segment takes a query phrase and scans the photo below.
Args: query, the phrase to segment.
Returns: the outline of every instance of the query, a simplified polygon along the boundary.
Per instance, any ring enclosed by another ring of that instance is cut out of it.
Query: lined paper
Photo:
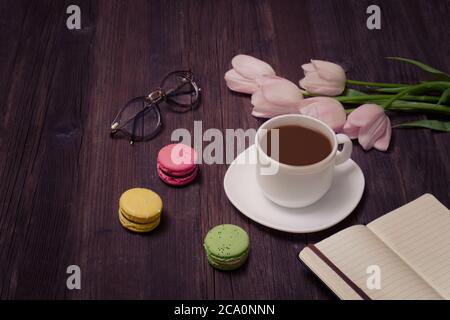
[[[412,269],[446,299],[450,299],[450,211],[429,193],[412,202],[370,223],[367,227],[374,233],[393,251]]]
[[[374,233],[364,226],[353,226],[338,233],[316,244],[316,247],[320,250],[343,272],[372,299],[443,299],[440,295],[378,238]],[[378,265],[381,271],[380,278],[380,289],[369,289],[367,286],[367,280],[371,274],[367,273],[367,268],[372,265]]]

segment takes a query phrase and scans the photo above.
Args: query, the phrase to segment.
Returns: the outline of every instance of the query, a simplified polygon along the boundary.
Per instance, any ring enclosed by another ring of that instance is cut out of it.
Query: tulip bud
[[[259,85],[253,80],[245,78],[238,73],[233,69],[232,69],[225,73],[224,79],[226,80],[226,84],[230,90],[238,92],[252,94],[258,90],[259,89]]]
[[[345,90],[346,84],[346,77],[344,69],[339,65],[327,61],[315,60],[311,60],[311,63],[302,65],[302,69],[304,70],[305,77],[300,80],[300,87],[313,94],[329,96],[336,96],[341,94]]]
[[[292,82],[284,78],[276,76],[266,76],[257,78],[256,81],[261,87],[262,92],[265,98],[270,102],[281,106],[294,107],[298,106],[303,97],[299,87]]]
[[[265,76],[257,78],[257,82],[260,86],[260,90],[257,91],[252,95],[251,102],[254,107],[252,114],[257,117],[270,118],[278,115],[294,113],[294,114],[299,113],[299,106],[303,98],[300,89],[295,84],[288,80],[277,76]]]
[[[391,137],[391,125],[389,119],[381,106],[374,104],[366,104],[357,108],[348,116],[347,121],[344,126],[344,133],[348,135],[352,139],[358,138],[358,141],[365,151],[373,147],[378,150],[385,151],[388,149]]]
[[[346,121],[346,114],[344,109],[341,103],[333,98],[323,97],[315,97],[303,100],[300,106],[300,112],[301,114],[313,117],[324,122],[332,128],[336,132],[341,131]]]
[[[267,63],[254,57],[247,55],[239,54],[234,57],[231,62],[233,69],[239,74],[245,78],[254,80],[258,77],[269,75],[275,75],[275,72],[271,66]]]

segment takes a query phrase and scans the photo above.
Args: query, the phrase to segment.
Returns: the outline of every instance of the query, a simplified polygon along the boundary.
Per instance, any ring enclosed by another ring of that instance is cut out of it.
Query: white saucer
[[[319,231],[331,227],[344,219],[355,209],[363,194],[365,182],[364,176],[360,168],[353,160],[349,160],[345,163],[336,167],[332,186],[325,196],[314,204],[304,208],[292,209],[279,206],[265,197],[257,184],[255,162],[245,163],[241,157],[250,157],[246,159],[255,159],[256,155],[255,148],[251,146],[239,155],[232,163],[225,174],[224,183],[225,192],[233,205],[247,217],[265,226],[282,231],[294,233],[307,233]]]

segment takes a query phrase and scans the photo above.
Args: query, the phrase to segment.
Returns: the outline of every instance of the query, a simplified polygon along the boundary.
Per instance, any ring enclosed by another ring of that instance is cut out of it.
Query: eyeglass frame
[[[110,137],[114,137],[119,132],[130,138],[130,143],[147,141],[153,139],[161,130],[163,126],[161,111],[159,104],[164,102],[175,112],[182,113],[192,110],[200,103],[201,97],[201,89],[194,80],[193,72],[189,71],[180,71],[172,71],[164,77],[159,87],[146,96],[142,96],[136,97],[128,101],[122,109],[118,112],[111,125]],[[185,83],[190,83],[193,89],[188,92],[181,92],[172,96],[183,94],[190,94],[195,93],[195,102],[188,104],[183,104],[171,99],[171,94],[184,86],[184,83],[177,87],[168,89],[165,92],[162,88],[167,80],[173,75],[180,75]],[[157,123],[152,133],[148,135],[139,137],[134,134],[134,129],[136,122],[140,118],[144,119],[144,115],[150,110],[154,109],[157,115]],[[118,120],[123,112],[133,103],[138,101],[146,102],[141,111],[138,112],[133,116],[129,118],[122,123]],[[130,121],[134,121],[133,126],[133,132],[131,133],[127,130],[124,127],[130,123]],[[176,110],[172,108],[174,106],[175,106],[187,109],[181,110]]]

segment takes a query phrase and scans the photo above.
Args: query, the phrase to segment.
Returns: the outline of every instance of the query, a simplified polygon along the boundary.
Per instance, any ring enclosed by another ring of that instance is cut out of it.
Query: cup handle
[[[342,151],[338,151],[336,157],[336,165],[339,165],[343,163],[349,159],[352,153],[353,145],[353,144],[349,137],[343,134],[337,134],[336,137],[338,145],[343,144],[343,148]]]

